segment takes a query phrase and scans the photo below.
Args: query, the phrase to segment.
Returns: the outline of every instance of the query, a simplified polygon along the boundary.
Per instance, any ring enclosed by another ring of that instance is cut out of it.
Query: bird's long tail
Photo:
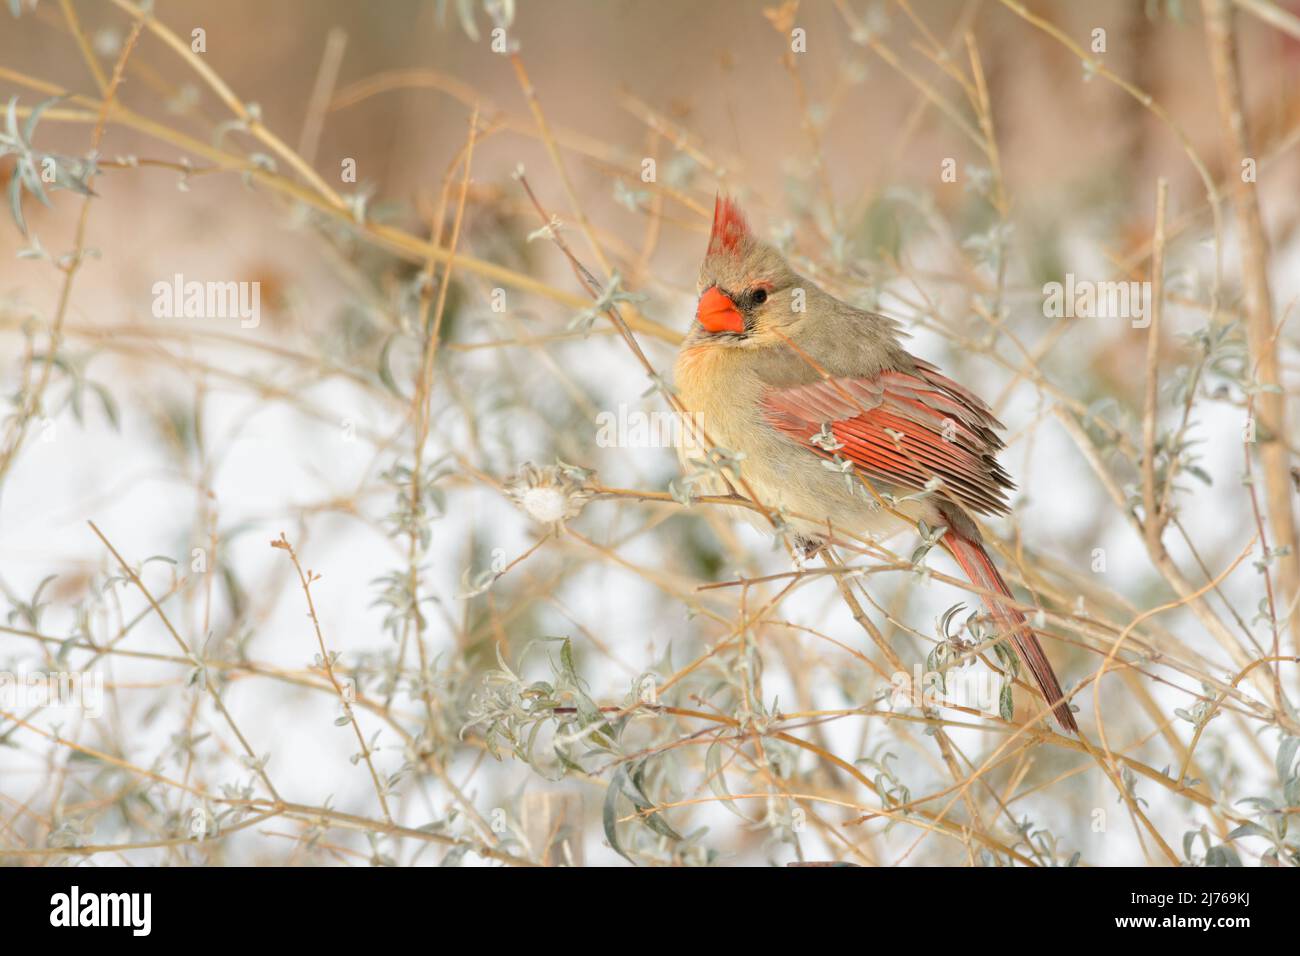
[[[1004,633],[1011,634],[1016,648],[1053,710],[1057,722],[1068,732],[1078,735],[1078,728],[1053,670],[1040,644],[1022,613],[1012,604],[998,600],[993,594],[1001,594],[1012,599],[1012,593],[981,543],[950,529],[944,536],[943,541],[973,585],[991,593],[982,595],[984,602]]]

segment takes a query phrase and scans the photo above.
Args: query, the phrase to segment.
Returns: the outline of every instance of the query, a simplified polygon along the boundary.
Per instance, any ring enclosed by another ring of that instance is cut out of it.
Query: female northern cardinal
[[[941,541],[977,588],[998,626],[1012,639],[1064,729],[1077,734],[1077,726],[1047,658],[1022,613],[997,595],[1013,596],[983,546],[980,531],[967,512],[1002,514],[1008,511],[1005,496],[1012,483],[994,457],[1004,445],[993,429],[1003,427],[982,400],[899,346],[900,327],[889,318],[846,305],[795,273],[775,248],[755,238],[735,202],[720,196],[698,282],[700,296],[696,319],[676,361],[675,382],[684,411],[698,415],[712,444],[737,453],[740,479],[765,507],[785,511],[805,550],[818,548],[835,527],[863,537],[919,524],[945,528]],[[699,453],[682,452],[687,461]]]

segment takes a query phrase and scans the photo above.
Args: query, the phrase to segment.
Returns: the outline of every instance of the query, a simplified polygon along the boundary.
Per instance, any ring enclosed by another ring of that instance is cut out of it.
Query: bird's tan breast
[[[860,534],[879,526],[880,516],[861,493],[850,492],[842,476],[825,468],[820,458],[768,425],[762,402],[768,386],[759,373],[752,350],[704,345],[683,349],[675,366],[675,382],[678,398],[687,412],[697,414],[711,445],[744,455],[739,467],[745,483],[764,504],[813,519],[794,523],[823,529],[827,520]],[[679,453],[686,471],[692,471],[701,455],[699,449],[684,449]],[[702,490],[721,494],[727,491],[720,481],[709,481]]]
[[[679,399],[687,412],[695,415],[713,445],[749,454],[752,447],[761,440],[762,421],[759,416],[762,384],[746,365],[741,350],[707,345],[686,348],[679,354],[674,377]]]

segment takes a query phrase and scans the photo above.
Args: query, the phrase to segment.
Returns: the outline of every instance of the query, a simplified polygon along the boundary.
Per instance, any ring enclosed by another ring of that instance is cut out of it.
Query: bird
[[[795,272],[777,247],[756,237],[736,200],[718,193],[708,244],[698,275],[696,315],[674,362],[673,389],[682,413],[700,424],[704,439],[679,443],[679,455],[691,478],[712,492],[749,494],[763,510],[747,514],[758,526],[789,531],[796,556],[808,558],[833,541],[837,532],[874,541],[910,527],[929,533],[953,558],[979,594],[1001,636],[1011,641],[1064,731],[1078,735],[1078,726],[1047,656],[988,551],[973,515],[1006,515],[1013,482],[995,456],[1005,445],[996,432],[1004,428],[985,401],[900,344],[906,333],[895,319],[846,304]]]

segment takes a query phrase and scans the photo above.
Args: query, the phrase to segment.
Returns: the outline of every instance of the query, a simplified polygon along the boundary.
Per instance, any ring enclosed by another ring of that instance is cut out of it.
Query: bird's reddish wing
[[[1002,427],[985,403],[926,363],[916,359],[913,371],[887,371],[872,379],[830,378],[807,385],[768,390],[762,402],[770,424],[811,451],[831,460],[837,455],[854,463],[868,479],[919,490],[936,477],[943,484],[939,493],[978,513],[1006,513],[1006,492],[1015,486],[994,458],[1003,445],[993,429]],[[812,441],[825,424],[842,448],[831,452]]]

